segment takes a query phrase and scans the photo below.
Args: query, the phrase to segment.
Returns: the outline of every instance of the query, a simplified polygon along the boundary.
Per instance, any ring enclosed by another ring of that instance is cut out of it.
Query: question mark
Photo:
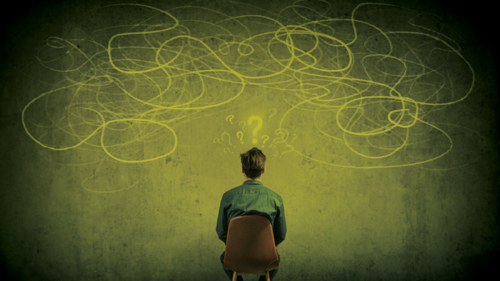
[[[237,133],[237,137],[240,139],[241,143],[242,145],[243,143],[242,139],[243,137],[243,132],[242,131],[238,131]]]
[[[218,143],[221,144],[222,144],[218,138],[214,138],[213,143],[214,141],[214,144],[216,139]]]
[[[241,121],[240,120],[239,125],[242,123],[243,123],[242,129],[244,132],[244,128],[246,125],[245,121]]]
[[[228,137],[228,141],[229,145],[232,145],[230,141],[230,135],[226,132],[224,132],[221,136],[221,140],[224,141],[224,135],[227,135]]]
[[[284,143],[288,138],[288,131],[284,129],[278,128],[275,132],[276,135],[280,135],[280,138],[275,138],[273,141],[274,144],[280,143]],[[286,135],[286,139],[285,137]]]
[[[274,113],[269,116],[268,121],[269,121],[271,117],[275,115],[277,111],[275,109],[271,109],[268,111],[274,111]]]
[[[269,140],[269,136],[268,135],[264,135],[263,137],[262,135],[262,139],[264,139],[262,147],[264,147],[264,143],[268,140]]]
[[[226,153],[231,151],[230,150],[230,149],[226,147],[225,149],[224,147],[224,152]],[[227,152],[226,151],[227,148]]]
[[[253,123],[253,121],[257,121],[258,124],[257,125],[254,129],[253,132],[253,136],[255,137],[259,129],[260,130],[262,126],[262,118],[258,116],[251,116],[247,121],[249,125]],[[253,144],[255,144],[259,141],[255,138],[252,139]]]
[[[234,119],[234,115],[230,115],[226,117],[226,121],[230,121],[231,124],[233,124],[232,121]]]

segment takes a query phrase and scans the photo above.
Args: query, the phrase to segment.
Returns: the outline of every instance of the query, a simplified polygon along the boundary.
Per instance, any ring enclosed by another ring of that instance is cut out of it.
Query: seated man
[[[270,221],[273,227],[273,231],[276,247],[285,239],[286,231],[286,226],[284,208],[282,198],[277,193],[262,185],[260,180],[262,175],[265,171],[265,165],[266,157],[259,148],[254,147],[245,153],[240,154],[242,166],[242,172],[245,176],[245,180],[243,184],[228,191],[223,195],[220,206],[216,229],[219,239],[226,243],[228,226],[231,219],[238,216],[249,215],[261,215],[267,217]],[[270,279],[272,280],[277,273],[278,269],[270,270]],[[230,280],[232,280],[233,272],[223,268]],[[223,265],[225,250],[220,258]],[[265,280],[265,276],[261,276],[259,280]],[[242,276],[238,276],[239,281],[243,280]]]

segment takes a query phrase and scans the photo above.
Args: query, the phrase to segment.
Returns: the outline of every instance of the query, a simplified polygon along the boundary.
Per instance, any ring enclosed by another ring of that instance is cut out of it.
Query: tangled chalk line
[[[432,114],[449,105],[463,101],[471,92],[475,80],[474,71],[455,42],[430,27],[418,23],[421,15],[396,6],[370,3],[361,4],[344,14],[334,15],[335,8],[325,1],[298,1],[276,14],[243,3],[214,1],[210,4],[193,4],[166,10],[139,4],[112,5],[101,9],[110,15],[124,13],[121,9],[132,8],[136,17],[89,31],[80,39],[48,38],[37,58],[40,65],[62,77],[52,90],[42,93],[28,103],[22,111],[22,122],[27,134],[42,147],[53,150],[69,150],[83,145],[101,150],[115,160],[127,163],[138,163],[155,160],[172,154],[179,144],[175,124],[189,119],[201,112],[235,102],[248,93],[244,90],[250,85],[284,93],[291,109],[280,113],[281,120],[277,129],[282,143],[289,150],[327,165],[350,167],[389,167],[415,165],[438,159],[451,151],[453,142],[449,134],[438,126]],[[310,114],[309,127],[325,140],[321,145],[321,156],[308,155],[304,149],[316,146],[314,140],[306,142],[300,132],[296,132],[293,145],[288,137],[294,127],[286,122],[302,118],[300,114]],[[437,138],[441,146],[436,151],[411,159],[406,156],[417,151],[422,144],[431,145]],[[352,161],[353,157],[373,161],[369,163]],[[394,17],[394,26],[390,25],[386,15]],[[302,137],[304,150],[299,148]],[[155,148],[145,153],[145,147]]]

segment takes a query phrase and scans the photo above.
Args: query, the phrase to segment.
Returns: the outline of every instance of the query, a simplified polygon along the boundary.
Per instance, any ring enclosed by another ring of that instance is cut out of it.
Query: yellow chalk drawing
[[[242,130],[244,133],[244,129],[246,125],[246,122],[245,121],[241,121],[238,123],[241,127],[242,126]],[[243,125],[241,125],[242,123]]]
[[[289,145],[285,146],[288,148],[291,148],[289,150],[285,151],[283,151],[280,157],[280,159],[283,155],[285,153],[294,151],[293,146]]]
[[[275,135],[270,146],[276,156],[290,152],[329,166],[367,169],[410,166],[431,162],[450,153],[454,145],[449,128],[467,130],[455,124],[444,124],[432,113],[465,100],[472,91],[475,81],[475,72],[454,41],[431,27],[433,20],[413,20],[427,15],[397,8],[393,5],[370,3],[358,4],[347,17],[330,18],[332,6],[325,1],[299,1],[284,9],[277,15],[267,14],[253,6],[230,1],[224,3],[231,6],[225,13],[218,11],[207,1],[197,1],[193,6],[175,7],[165,10],[143,4],[121,4],[103,8],[111,11],[119,6],[133,7],[134,15],[124,26],[93,26],[100,22],[88,17],[88,25],[96,28],[80,38],[73,39],[49,37],[36,58],[41,74],[53,73],[50,87],[29,99],[21,114],[23,129],[33,141],[48,150],[93,150],[122,163],[139,163],[156,160],[172,154],[181,145],[225,144],[225,134],[230,146],[230,135],[235,133],[242,145],[246,125],[252,125],[252,143],[257,144],[263,123],[262,117],[252,116],[233,125],[239,118],[229,115],[224,119],[234,126],[226,129],[227,122],[219,122],[227,113],[228,108],[241,106],[240,102],[252,99],[259,90],[283,93],[282,107],[247,109],[252,114],[268,114],[267,122],[280,110],[279,124],[273,125]],[[406,23],[391,27],[379,7],[389,7],[395,22]],[[192,132],[193,136],[178,141],[179,132]],[[291,145],[297,137],[301,133],[301,140]],[[426,26],[420,26],[415,22],[426,22]],[[198,19],[188,15],[204,15]],[[210,125],[220,124],[217,130]],[[223,151],[227,153],[231,151],[227,146]]]
[[[268,123],[270,121],[271,117],[275,115],[277,113],[276,109],[272,108],[274,109],[270,109],[269,112],[273,111],[271,112],[274,112],[270,114],[268,118]]]
[[[264,135],[260,138],[263,139],[263,140],[262,144],[263,143],[262,147],[264,147],[265,142],[268,140],[269,140],[270,137],[268,135]]]
[[[244,142],[242,140],[243,136],[243,132],[242,131],[238,131],[237,133],[237,137],[238,137],[242,145]]]
[[[253,121],[257,121],[257,126],[253,129],[252,133],[254,137],[253,139],[252,140],[253,144],[255,144],[259,141],[255,137],[256,136],[258,131],[262,128],[262,124],[263,122],[261,117],[257,116],[250,116],[247,122],[250,126],[253,122]]]
[[[286,129],[279,128],[275,130],[275,135],[279,135],[281,137],[278,137],[273,140],[273,144],[284,143],[285,143],[288,138],[289,133],[288,132]]]
[[[224,135],[227,135],[228,139],[228,144],[231,145],[232,145],[230,141],[230,137],[229,133],[225,132],[223,134],[222,132],[221,139],[223,142],[224,140]]]

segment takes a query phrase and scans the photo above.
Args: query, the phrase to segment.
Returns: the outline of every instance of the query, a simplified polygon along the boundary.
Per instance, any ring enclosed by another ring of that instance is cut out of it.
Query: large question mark
[[[242,139],[243,137],[243,132],[242,131],[238,131],[237,133],[237,137],[240,139],[241,143],[242,145],[243,143]]]
[[[254,128],[253,133],[254,138],[252,140],[253,144],[255,144],[259,141],[254,137],[257,135],[258,130],[260,130],[263,122],[261,117],[257,116],[251,116],[248,120],[247,122],[249,125],[253,123],[253,121],[257,121],[258,123],[256,127]]]

